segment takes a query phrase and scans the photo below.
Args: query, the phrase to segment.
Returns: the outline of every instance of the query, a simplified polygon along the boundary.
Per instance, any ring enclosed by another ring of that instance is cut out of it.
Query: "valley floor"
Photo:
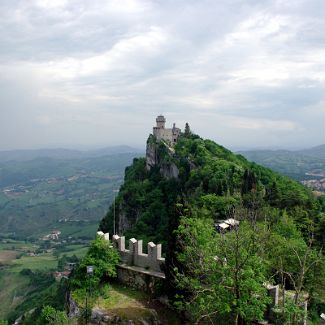
[[[59,259],[64,256],[70,256],[75,255],[79,258],[83,257],[88,249],[87,245],[77,244],[74,245],[70,244],[60,248],[60,251],[52,249],[41,251],[39,245],[28,242],[9,240],[3,240],[0,244],[0,320],[6,319],[15,312],[16,308],[21,306],[22,304],[36,295],[40,295],[44,291],[51,285],[46,283],[47,279],[43,279],[44,282],[38,281],[32,281],[31,276],[37,274],[47,276],[51,279],[51,274],[57,271]],[[21,310],[22,313],[29,310]]]

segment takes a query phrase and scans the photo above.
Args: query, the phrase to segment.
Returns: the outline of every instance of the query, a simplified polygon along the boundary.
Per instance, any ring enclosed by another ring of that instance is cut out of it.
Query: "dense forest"
[[[101,222],[100,229],[112,233],[114,220],[117,232],[129,238],[133,237],[162,244],[166,257],[166,270],[169,298],[184,317],[194,322],[207,321],[241,324],[263,318],[269,301],[265,295],[265,283],[280,284],[282,289],[282,305],[276,314],[277,324],[297,324],[304,316],[300,307],[303,300],[308,300],[309,311],[308,317],[317,324],[319,313],[325,309],[324,260],[321,249],[324,245],[325,215],[324,197],[315,198],[311,191],[298,182],[247,160],[242,155],[236,155],[210,140],[205,140],[187,130],[172,149],[162,142],[157,142],[151,134],[147,144],[155,149],[156,165],[146,168],[146,158],[134,159],[132,166],[126,168],[124,183],[121,187],[115,203]],[[228,218],[234,218],[240,221],[240,226],[225,234],[220,234],[215,227],[217,223]],[[166,171],[177,168],[177,176],[169,175]]]
[[[307,229],[311,224],[315,227],[314,232],[317,239],[317,245],[323,246],[322,233],[325,226],[321,212],[324,207],[324,197],[315,198],[310,190],[293,180],[269,169],[248,161],[243,156],[235,154],[210,140],[204,140],[194,134],[189,137],[181,137],[176,145],[174,155],[169,155],[167,148],[163,144],[157,145],[160,163],[148,172],[145,158],[135,158],[131,167],[126,167],[124,183],[121,187],[115,203],[116,225],[119,233],[123,233],[128,237],[145,237],[156,242],[164,242],[169,234],[168,224],[170,217],[174,212],[176,203],[186,203],[193,213],[199,214],[203,217],[208,215],[215,220],[226,218],[242,207],[258,209],[260,215],[271,217],[275,220],[279,220],[284,212],[294,220],[295,224],[303,233],[307,233]],[[112,205],[106,216],[101,223],[100,228],[106,231],[113,232],[114,206]],[[180,172],[178,178],[167,178],[162,175],[161,170],[165,164],[175,164]]]

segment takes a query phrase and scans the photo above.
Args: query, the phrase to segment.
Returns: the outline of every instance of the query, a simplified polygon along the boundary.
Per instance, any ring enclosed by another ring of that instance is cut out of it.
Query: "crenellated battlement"
[[[118,251],[120,255],[122,263],[131,266],[135,266],[144,268],[155,272],[159,272],[163,273],[163,266],[165,262],[165,258],[161,257],[162,249],[162,245],[157,243],[157,245],[150,241],[147,246],[148,250],[148,254],[143,253],[143,241],[132,238],[129,241],[128,245],[128,249],[126,249],[125,244],[125,237],[123,236],[113,235],[112,240],[112,244]],[[107,240],[109,240],[109,234],[99,231],[96,235],[103,236]]]

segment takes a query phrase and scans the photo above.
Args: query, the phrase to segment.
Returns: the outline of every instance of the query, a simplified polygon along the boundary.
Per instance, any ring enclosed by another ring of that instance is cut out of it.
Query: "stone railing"
[[[281,311],[282,306],[279,306],[279,298],[280,290],[279,285],[274,285],[266,284],[265,287],[266,287],[268,291],[268,295],[271,299],[271,304],[270,302],[267,314],[267,319],[273,321],[276,319],[276,310],[278,310],[278,312],[282,313]],[[305,315],[307,315],[308,300],[308,295],[305,295],[304,299],[300,304],[300,308],[304,311]],[[299,320],[299,325],[307,325],[307,321],[306,316],[300,321]],[[287,293],[287,295],[293,296],[291,298],[293,299],[294,294],[290,293],[291,294]]]
[[[132,238],[129,241],[128,249],[125,248],[125,237],[123,236],[113,235],[112,242],[114,246],[118,251],[120,255],[122,263],[130,266],[134,266],[141,267],[148,270],[163,273],[163,266],[165,263],[165,258],[161,257],[162,246],[159,244],[155,245],[153,242],[149,242],[147,246],[148,250],[148,254],[143,253],[143,241]],[[109,240],[109,234],[101,232],[97,232],[98,236],[103,236],[107,240]]]

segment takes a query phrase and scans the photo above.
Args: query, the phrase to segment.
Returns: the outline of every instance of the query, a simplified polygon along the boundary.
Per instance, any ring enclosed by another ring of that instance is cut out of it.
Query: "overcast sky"
[[[174,122],[182,128],[187,121],[196,133],[231,148],[279,147],[284,148],[307,147],[325,143],[325,0],[151,0],[0,0],[0,150],[24,148],[57,147],[96,147],[121,144],[143,147],[158,114],[165,114],[168,126]]]

